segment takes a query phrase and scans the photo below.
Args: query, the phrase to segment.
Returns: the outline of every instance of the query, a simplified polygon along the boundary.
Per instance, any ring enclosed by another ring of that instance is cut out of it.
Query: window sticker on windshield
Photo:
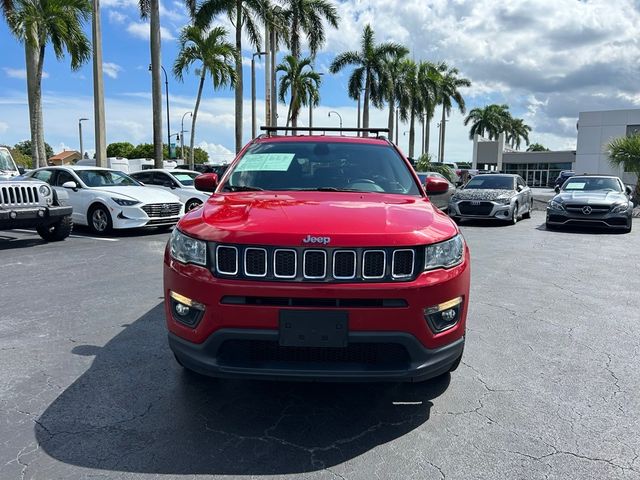
[[[269,153],[265,154],[248,154],[244,156],[235,171],[237,172],[248,171],[287,171],[293,160],[295,154],[283,153]]]
[[[586,182],[570,182],[565,186],[565,190],[581,190],[585,188]]]

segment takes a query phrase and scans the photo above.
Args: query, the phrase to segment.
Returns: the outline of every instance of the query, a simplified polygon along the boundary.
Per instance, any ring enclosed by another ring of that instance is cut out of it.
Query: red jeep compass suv
[[[219,183],[215,173],[195,178],[198,189],[214,192],[203,207],[189,212],[178,224],[167,246],[164,261],[164,291],[169,343],[179,364],[190,370],[211,376],[321,380],[420,381],[451,371],[458,366],[463,352],[470,277],[469,251],[455,223],[431,204],[426,194],[447,192],[448,184],[432,177],[424,189],[406,158],[386,138],[312,135],[277,136],[272,128],[269,134],[258,137],[244,148]]]

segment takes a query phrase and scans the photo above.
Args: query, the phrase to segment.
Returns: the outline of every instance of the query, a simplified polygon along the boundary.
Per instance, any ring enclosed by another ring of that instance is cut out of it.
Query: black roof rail
[[[310,134],[313,132],[322,132],[323,134],[330,133],[361,133],[374,134],[379,138],[383,137],[380,133],[388,133],[389,129],[385,127],[383,128],[347,128],[325,127],[297,127],[261,126],[260,130],[266,132],[269,137],[278,132],[290,132],[294,133],[299,132],[306,132]]]

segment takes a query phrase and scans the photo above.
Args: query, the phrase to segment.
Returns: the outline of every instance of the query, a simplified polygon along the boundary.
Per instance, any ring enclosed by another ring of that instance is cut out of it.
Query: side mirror
[[[521,185],[518,185],[516,189],[517,189],[518,192],[520,192],[525,188]]]
[[[557,193],[555,194],[559,194],[561,190],[560,187],[561,186],[556,186],[554,189],[554,191]]]
[[[200,191],[211,193],[215,191],[218,185],[218,175],[214,173],[206,173],[196,177],[194,181],[195,188]]]
[[[24,167],[18,167],[18,171],[22,176],[26,171]]]
[[[79,187],[75,181],[67,181],[62,184],[62,187],[66,189],[72,189],[73,191],[77,191]]]
[[[449,183],[445,180],[440,178],[434,177],[427,177],[425,184],[425,188],[427,195],[437,195],[447,193],[449,189]]]
[[[631,196],[633,192],[632,188],[630,186],[626,186],[625,189],[625,193],[626,191],[627,195]]]

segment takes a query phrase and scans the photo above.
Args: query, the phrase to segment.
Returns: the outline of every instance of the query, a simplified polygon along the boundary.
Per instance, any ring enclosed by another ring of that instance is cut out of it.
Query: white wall
[[[625,183],[632,184],[636,183],[635,175],[623,172],[621,168],[617,169],[610,166],[605,149],[608,142],[617,137],[621,137],[627,135],[627,125],[640,125],[640,108],[631,110],[622,110],[587,112],[581,112],[579,116],[575,171],[579,174],[585,173],[600,174],[608,174],[620,176]]]

